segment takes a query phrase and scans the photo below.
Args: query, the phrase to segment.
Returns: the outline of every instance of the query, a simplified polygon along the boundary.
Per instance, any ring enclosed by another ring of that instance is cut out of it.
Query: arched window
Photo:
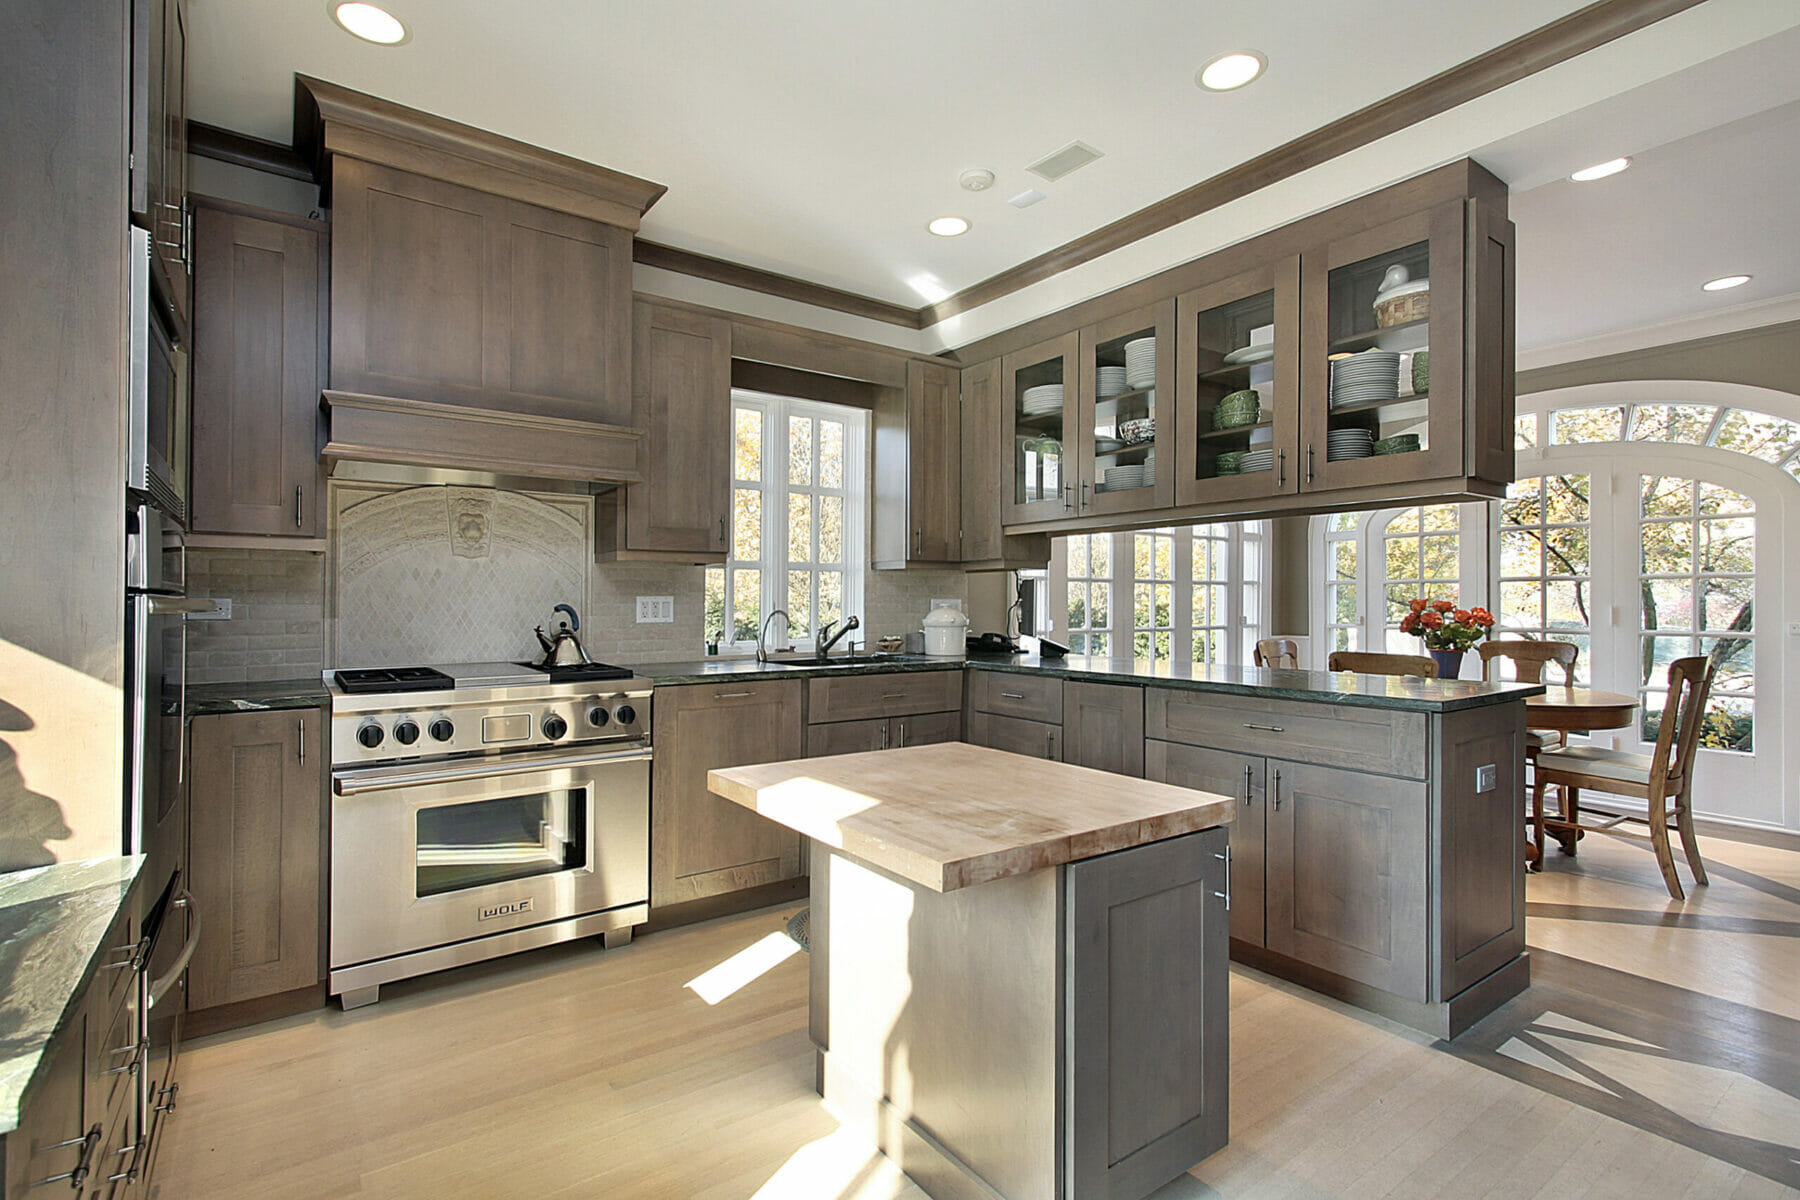
[[[1315,594],[1312,634],[1318,647],[1309,666],[1323,670],[1331,651],[1368,649],[1401,654],[1423,654],[1421,639],[1398,629],[1410,601],[1417,597],[1452,600],[1460,604],[1487,604],[1487,547],[1485,506],[1480,504],[1443,504],[1384,509],[1366,513],[1345,513],[1313,518],[1313,576],[1324,583]]]

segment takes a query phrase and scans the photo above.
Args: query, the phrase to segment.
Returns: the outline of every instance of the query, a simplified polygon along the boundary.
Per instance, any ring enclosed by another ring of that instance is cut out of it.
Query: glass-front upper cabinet
[[[1452,202],[1347,237],[1302,258],[1302,288],[1305,304],[1301,371],[1303,490],[1319,490],[1449,477],[1463,475],[1463,375],[1464,205]]]
[[[1081,331],[1080,423],[1076,433],[1078,506],[1083,513],[1133,512],[1172,505],[1175,484],[1166,450],[1175,440],[1170,402],[1174,394],[1175,302],[1170,300],[1099,323]]]
[[[1291,256],[1265,267],[1214,283],[1178,297],[1179,350],[1177,392],[1180,432],[1173,459],[1176,472],[1175,503],[1185,505],[1294,492],[1297,486],[1300,259]]]
[[[1079,428],[1080,388],[1078,381],[1079,333],[1072,333],[1007,355],[1002,362],[1002,386],[1010,412],[1006,422],[1011,438],[1011,482],[1005,510],[1006,524],[1050,520],[1076,515],[1077,489],[1071,465],[1075,451],[1071,444]],[[965,447],[965,453],[982,452],[980,447]]]

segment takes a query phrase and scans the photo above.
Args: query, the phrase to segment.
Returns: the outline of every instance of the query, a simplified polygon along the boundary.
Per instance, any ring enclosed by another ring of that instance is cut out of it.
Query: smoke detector
[[[959,184],[965,190],[972,192],[978,192],[986,190],[995,183],[995,174],[991,170],[977,168],[964,171],[959,177]]]

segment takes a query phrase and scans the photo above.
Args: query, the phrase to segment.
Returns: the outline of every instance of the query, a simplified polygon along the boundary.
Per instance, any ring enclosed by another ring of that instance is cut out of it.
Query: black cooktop
[[[389,692],[418,692],[454,689],[454,681],[449,675],[429,667],[389,668],[336,670],[333,677],[340,689],[349,694],[363,694]]]
[[[541,664],[528,662],[520,664],[545,672],[552,683],[618,680],[632,678],[634,673],[631,669],[602,663],[594,663],[558,666],[545,666]]]

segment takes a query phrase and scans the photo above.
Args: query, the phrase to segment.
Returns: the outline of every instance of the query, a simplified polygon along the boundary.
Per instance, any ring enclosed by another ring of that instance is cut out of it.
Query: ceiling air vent
[[[1080,141],[1075,141],[1029,165],[1027,169],[1038,176],[1053,182],[1090,163],[1103,156],[1102,152]]]

